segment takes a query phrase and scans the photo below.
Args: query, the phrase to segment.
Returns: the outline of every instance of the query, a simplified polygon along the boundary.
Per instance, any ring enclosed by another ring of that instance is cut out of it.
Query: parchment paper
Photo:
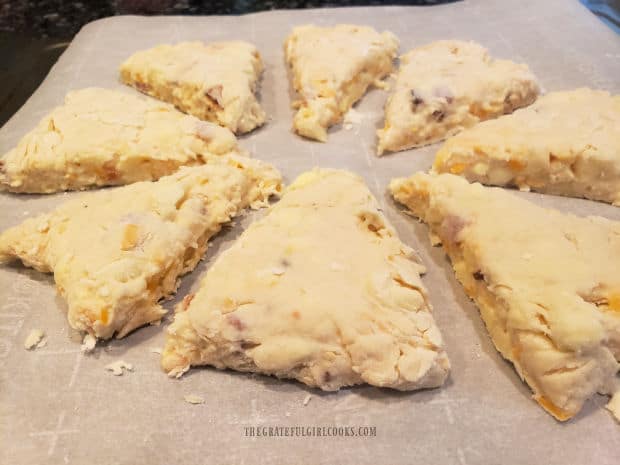
[[[620,91],[620,38],[577,2],[560,0],[507,2],[486,0],[429,7],[391,7],[267,12],[239,17],[119,17],[92,22],[82,30],[29,101],[0,131],[0,153],[8,150],[70,90],[88,86],[119,88],[117,66],[132,52],[161,43],[192,39],[246,39],[258,45],[266,64],[260,99],[271,119],[265,127],[243,138],[241,143],[257,157],[273,162],[290,181],[302,171],[318,166],[346,168],[363,175],[405,242],[417,249],[428,270],[425,281],[452,363],[452,374],[444,388],[407,394],[365,386],[326,394],[294,382],[209,369],[195,369],[180,380],[169,380],[159,368],[159,356],[149,350],[163,345],[164,325],[142,328],[123,340],[100,344],[92,355],[80,355],[79,338],[68,328],[63,301],[56,296],[52,277],[17,265],[0,268],[0,463],[5,464],[239,464],[243,463],[350,464],[521,464],[620,463],[620,428],[602,407],[608,399],[596,396],[573,421],[561,425],[540,409],[513,369],[493,348],[473,303],[466,298],[441,250],[430,246],[426,227],[401,213],[384,191],[390,178],[428,169],[437,146],[375,158],[375,128],[381,125],[385,91],[373,90],[356,106],[364,120],[350,130],[335,127],[326,144],[309,142],[290,133],[289,88],[281,44],[293,25],[312,22],[323,25],[350,22],[391,30],[401,39],[401,51],[441,38],[473,39],[487,46],[493,55],[528,63],[548,91],[585,86]],[[245,426],[335,426],[376,426],[376,437],[245,437]],[[49,209],[76,193],[47,196],[0,195],[1,230]],[[202,273],[251,220],[252,214],[215,239],[205,262],[183,280],[176,300],[166,303],[168,309],[197,284]],[[620,209],[589,201],[517,193],[538,203],[581,214],[599,214],[620,221]],[[26,353],[22,342],[33,327],[47,331],[48,346]],[[134,365],[135,371],[118,378],[103,370],[104,366],[120,358]],[[204,396],[205,404],[191,406],[182,399],[189,394]]]

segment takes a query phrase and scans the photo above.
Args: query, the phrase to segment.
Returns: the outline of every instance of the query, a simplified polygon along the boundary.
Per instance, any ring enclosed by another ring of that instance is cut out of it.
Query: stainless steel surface
[[[116,68],[131,52],[160,43],[188,39],[214,40],[243,38],[257,44],[267,65],[262,85],[262,102],[271,119],[266,126],[240,141],[257,157],[273,162],[289,180],[314,165],[346,168],[363,175],[405,242],[416,248],[429,271],[424,279],[454,368],[444,388],[407,394],[364,386],[326,394],[293,382],[211,369],[194,369],[180,380],[170,380],[159,370],[158,357],[148,349],[162,346],[165,323],[140,329],[124,339],[99,345],[92,355],[80,355],[78,338],[67,327],[64,302],[55,295],[52,277],[16,265],[0,268],[0,463],[12,464],[58,464],[285,463],[398,464],[402,463],[467,464],[581,463],[618,464],[620,456],[620,428],[603,408],[607,398],[594,397],[575,420],[561,425],[532,402],[528,388],[494,349],[474,306],[465,296],[441,250],[430,246],[425,226],[402,214],[385,193],[389,179],[429,168],[436,146],[375,158],[375,128],[381,124],[385,91],[372,90],[357,107],[365,119],[351,130],[335,128],[326,144],[309,142],[292,134],[289,87],[281,45],[292,25],[304,23],[331,24],[341,22],[368,24],[395,32],[401,40],[401,51],[438,39],[455,38],[478,40],[496,56],[528,63],[548,91],[585,86],[620,91],[620,39],[577,2],[559,0],[510,2],[486,0],[457,3],[430,8],[404,7],[269,12],[240,17],[119,17],[91,23],[77,37],[30,100],[0,131],[0,152],[6,151],[50,109],[61,102],[66,91],[87,86],[120,87]],[[245,426],[306,426],[367,425],[376,427],[376,437],[245,437]],[[0,229],[7,228],[78,193],[49,196],[0,195]],[[538,203],[581,214],[599,214],[620,221],[620,209],[599,203],[534,194],[516,193]],[[235,228],[220,235],[209,250],[207,260],[183,280],[176,300],[165,304],[169,309],[192,288],[196,287],[203,271],[251,220],[245,217]],[[23,341],[33,327],[46,330],[48,345],[31,353],[23,350]],[[135,365],[135,371],[115,378],[103,366],[120,358]],[[191,406],[182,399],[187,393],[205,397],[205,404]],[[306,395],[313,397],[304,407]]]

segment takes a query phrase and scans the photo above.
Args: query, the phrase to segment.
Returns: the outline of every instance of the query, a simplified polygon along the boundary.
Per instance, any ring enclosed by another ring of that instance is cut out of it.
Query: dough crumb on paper
[[[343,126],[345,130],[350,130],[356,125],[360,125],[364,119],[362,113],[358,111],[353,108],[351,108],[344,116],[343,122]]]
[[[303,406],[307,406],[309,403],[312,397],[311,395],[307,395],[303,401]]]
[[[611,400],[607,403],[606,407],[613,415],[616,420],[620,423],[620,390],[619,390],[612,396]]]
[[[89,353],[93,351],[95,347],[97,341],[95,337],[90,334],[86,334],[84,338],[80,349],[84,353]]]
[[[206,400],[202,397],[194,394],[188,394],[190,395],[185,395],[184,398],[185,402],[192,404],[204,404]]]
[[[34,350],[43,347],[47,344],[47,339],[45,338],[45,334],[42,330],[38,329],[33,329],[28,335],[25,340],[24,345],[25,350]]]
[[[118,360],[109,364],[105,366],[105,370],[110,371],[115,376],[121,376],[127,371],[133,371],[133,365],[122,360]]]
[[[171,378],[179,379],[182,375],[188,371],[190,367],[190,365],[184,365],[186,366],[178,367],[173,369],[168,372],[168,376]]]

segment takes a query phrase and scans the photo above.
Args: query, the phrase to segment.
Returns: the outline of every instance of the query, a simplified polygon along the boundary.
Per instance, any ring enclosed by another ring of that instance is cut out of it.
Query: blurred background
[[[456,0],[423,0],[389,1],[371,0],[363,1],[345,0],[341,1],[263,0],[83,0],[79,1],[63,0],[0,0],[0,127],[4,124],[35,90],[44,78],[51,67],[69,44],[71,40],[84,24],[103,17],[126,14],[159,15],[186,15],[241,14],[267,10],[286,8],[290,9],[347,6],[380,5],[423,5],[430,6]],[[580,1],[610,27],[620,34],[620,0],[565,0],[570,1]],[[505,0],[507,14],[520,3],[515,0]],[[487,0],[468,0],[473,1],[491,1]]]

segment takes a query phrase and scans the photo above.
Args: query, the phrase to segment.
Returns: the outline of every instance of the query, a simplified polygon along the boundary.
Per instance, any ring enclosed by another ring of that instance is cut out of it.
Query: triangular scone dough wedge
[[[497,119],[482,123],[457,135],[446,142],[437,153],[434,165],[435,171],[462,175],[469,180],[498,186],[515,186],[523,190],[535,190],[540,192],[593,199],[620,205],[620,95],[612,96],[606,92],[583,88],[572,91],[551,93],[541,97],[533,105]]]
[[[263,62],[257,49],[253,44],[241,41],[207,43],[199,42],[184,42],[173,45],[160,45],[150,49],[137,52],[128,58],[120,67],[120,77],[123,82],[145,93],[172,104],[182,111],[207,121],[217,122],[237,134],[246,133],[264,124],[266,116],[256,97],[259,79],[263,69]]]
[[[440,332],[435,324],[427,294],[420,278],[425,269],[415,261],[412,250],[402,243],[379,209],[377,203],[360,178],[348,172],[332,170],[314,170],[301,175],[287,190],[281,201],[271,208],[266,217],[252,224],[234,245],[222,254],[203,279],[196,294],[188,296],[177,308],[173,324],[169,327],[161,366],[172,376],[179,376],[192,365],[207,365],[296,379],[308,385],[330,390],[362,383],[405,390],[440,386],[446,378],[450,367]]]
[[[266,202],[269,196],[280,191],[280,175],[274,168],[261,162],[241,157],[221,157],[218,161],[197,167],[186,167],[156,182],[142,182],[112,190],[84,194],[63,204],[50,213],[30,219],[0,235],[0,263],[20,259],[24,264],[43,272],[52,272],[60,293],[67,301],[69,322],[72,327],[100,338],[121,337],[141,325],[159,320],[165,312],[157,301],[174,293],[180,276],[192,270],[204,254],[208,239],[219,231],[222,225],[248,206],[258,207]]]
[[[486,49],[476,43],[459,41],[438,41],[412,50],[401,57],[399,71],[394,91],[388,98],[385,109],[385,123],[383,129],[378,130],[378,144],[377,151],[379,155],[387,151],[398,151],[435,143],[479,122],[496,117],[532,103],[540,92],[536,79],[527,66],[506,60],[495,60],[490,57]]]
[[[294,28],[284,45],[286,60],[291,69],[294,88],[299,98],[293,103],[293,107],[298,109],[293,121],[293,129],[302,136],[324,142],[327,140],[327,129],[342,120],[343,116],[365,93],[370,85],[382,86],[381,80],[393,71],[393,64],[398,48],[398,40],[391,32],[379,33],[371,27],[341,24],[331,27],[322,27],[307,25]]]
[[[143,96],[99,88],[88,88],[68,93],[63,104],[44,117],[36,127],[22,138],[17,147],[8,152],[0,161],[0,189],[24,193],[49,193],[67,190],[77,190],[96,186],[128,184],[139,181],[154,180],[174,172],[181,166],[203,164],[211,157],[240,151],[234,134],[226,128],[183,114],[170,105]]]
[[[617,382],[620,350],[620,223],[598,217],[583,218],[538,206],[497,188],[486,188],[450,174],[432,175],[417,173],[410,178],[393,180],[390,187],[394,197],[430,226],[434,241],[441,243],[450,258],[457,277],[476,304],[496,347],[503,356],[513,363],[518,373],[530,386],[538,403],[558,420],[567,420],[578,413],[587,399],[596,393],[612,394],[620,388]]]

